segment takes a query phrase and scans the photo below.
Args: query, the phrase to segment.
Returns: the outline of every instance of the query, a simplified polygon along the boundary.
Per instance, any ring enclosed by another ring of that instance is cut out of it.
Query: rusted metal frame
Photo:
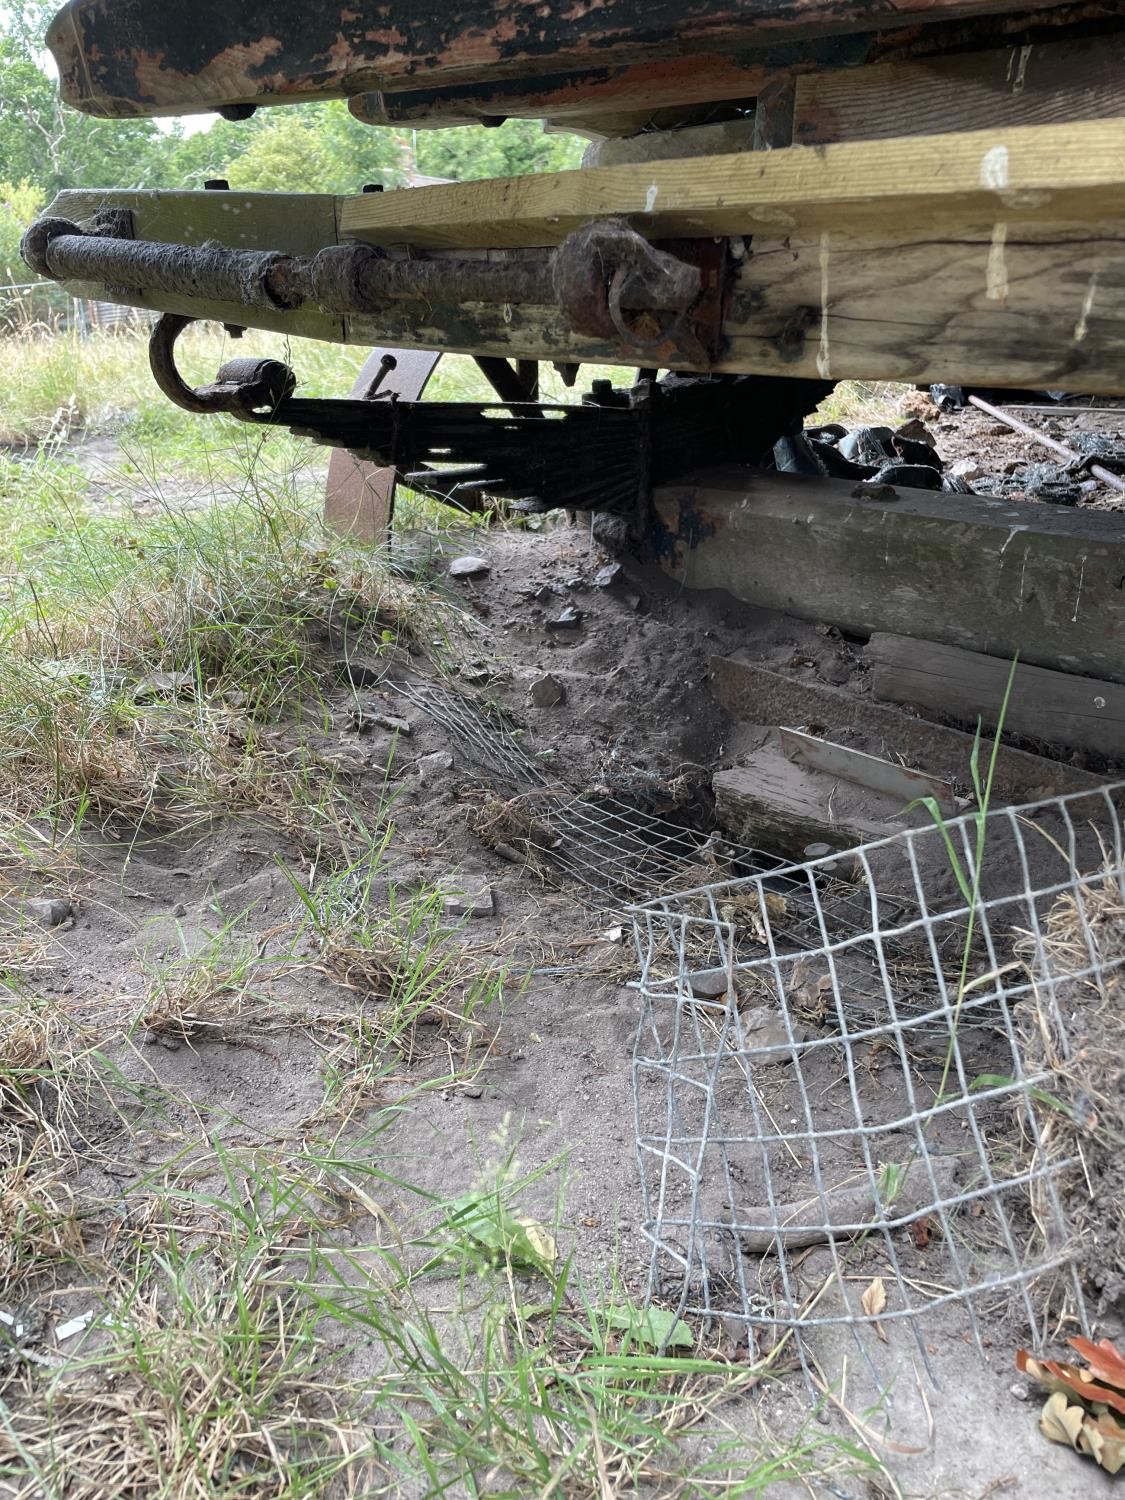
[[[598,6],[546,6],[531,0],[496,7],[491,18],[481,5],[434,4],[432,0],[399,0],[383,28],[367,7],[342,8],[338,0],[309,0],[297,10],[280,0],[255,7],[248,27],[245,9],[216,2],[176,10],[144,0],[69,0],[47,31],[47,42],[58,64],[63,99],[79,108],[108,117],[183,112],[312,97],[327,98],[407,83],[421,74],[437,84],[517,78],[595,66],[610,55],[622,63],[683,57],[685,51],[713,55],[742,47],[867,31],[888,23],[887,0],[603,0]],[[896,0],[893,21],[901,24],[1050,9],[1058,0]]]
[[[313,257],[293,257],[280,252],[243,251],[217,246],[194,246],[113,238],[83,233],[80,227],[60,218],[39,220],[24,236],[23,251],[27,263],[40,274],[55,279],[132,285],[151,293],[173,293],[211,300],[290,310],[312,301],[321,311],[337,314],[375,312],[388,301],[413,300],[428,302],[455,299],[491,303],[551,303],[554,299],[551,254],[516,257],[500,261],[481,259],[393,259],[362,245],[328,246]]]
[[[377,465],[349,454],[345,449],[333,448],[329,461],[325,485],[324,522],[330,529],[362,541],[377,543],[388,540],[393,519],[397,477],[393,467]],[[350,398],[366,401],[395,399],[419,401],[441,356],[431,352],[397,348],[376,348],[371,351],[351,387]]]
[[[1125,492],[1125,478],[1082,455],[1074,449],[994,405],[971,393],[968,397],[969,402],[988,415],[1037,442],[1067,461],[1067,465],[1075,470],[1086,467],[1094,477],[1120,492]]]
[[[267,359],[241,358],[230,361],[221,368],[214,383],[195,390],[184,381],[175,364],[175,344],[183,330],[196,320],[178,314],[164,314],[154,326],[149,342],[149,364],[158,388],[177,406],[197,414],[229,413],[247,421],[269,421],[280,404],[292,395],[296,382],[292,371],[283,362]]]

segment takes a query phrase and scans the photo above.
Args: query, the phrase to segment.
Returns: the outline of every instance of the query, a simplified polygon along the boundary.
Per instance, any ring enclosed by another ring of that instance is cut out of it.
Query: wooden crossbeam
[[[865,653],[874,664],[873,689],[875,698],[941,714],[971,726],[979,720],[988,728],[995,728],[1004,704],[1004,727],[1011,733],[1047,743],[1099,752],[1114,760],[1125,759],[1125,686],[1020,663],[1012,676],[1010,692],[1006,692],[1011,664],[1000,658],[902,635],[874,634]]]
[[[373,244],[497,248],[556,244],[589,219],[623,216],[651,236],[745,235],[778,228],[856,228],[876,222],[956,227],[990,221],[1037,223],[1086,218],[1092,207],[1109,216],[1125,207],[1125,154],[1120,123],[1100,121],[858,142],[653,162],[644,173],[632,165],[446,185],[344,199],[340,209],[342,234]]]
[[[793,141],[803,145],[949,133],[951,124],[961,131],[1125,118],[1125,30],[1108,35],[1077,37],[1046,43],[994,49],[963,55],[899,59],[845,72],[822,69],[796,77]]]
[[[693,588],[720,588],[752,604],[837,625],[857,633],[892,632],[925,638],[1028,663],[1125,683],[1125,529],[1116,515],[1029,502],[1006,502],[973,495],[899,489],[882,501],[848,482],[732,469],[709,470],[690,480],[656,489],[660,565],[680,583]]]

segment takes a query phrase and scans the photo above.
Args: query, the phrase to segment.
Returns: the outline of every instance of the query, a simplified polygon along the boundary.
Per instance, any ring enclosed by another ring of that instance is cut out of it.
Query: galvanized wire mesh
[[[497,710],[487,711],[457,692],[436,683],[403,681],[392,685],[395,691],[444,729],[454,746],[500,793],[520,801],[521,838],[541,875],[578,890],[591,905],[615,912],[663,887],[689,887],[715,872],[715,841],[698,829],[683,825],[604,790],[577,789],[525,749],[518,729]],[[743,870],[779,869],[785,862],[761,852],[723,842],[720,857]]]
[[[1042,1344],[1047,1313],[1087,1326],[1073,1227],[1057,1188],[1074,1173],[1074,1132],[1049,1134],[1059,1111],[1074,1123],[1076,1107],[1052,1094],[1054,1074],[1028,1059],[1065,1056],[1075,1000],[1084,987],[1104,1000],[1110,969],[1125,969],[1125,924],[1115,948],[1095,939],[1087,906],[1109,883],[1125,911],[1124,786],[992,812],[981,829],[973,815],[800,865],[725,841],[603,792],[580,791],[526,749],[518,725],[442,685],[414,682],[395,689],[442,727],[484,783],[529,809],[524,844],[538,871],[604,911],[631,909],[640,971],[641,1016],[634,1055],[634,1104],[651,1296],[740,1334],[752,1346],[790,1340],[811,1384],[820,1345],[842,1334],[857,1346],[885,1394],[865,1331],[904,1331],[930,1366],[922,1319],[945,1309],[981,1347],[996,1316],[1018,1318],[1020,1338]],[[1046,935],[1063,920],[1068,929],[1068,961],[1054,964]]]
[[[1046,1027],[1063,1050],[1077,985],[1125,962],[1125,941],[1109,956],[1092,939],[1086,901],[1101,881],[1125,893],[1121,787],[992,813],[986,819],[977,899],[971,900],[980,829],[970,816],[938,828],[922,828],[851,851],[850,879],[841,880],[839,859],[827,859],[652,898],[633,910],[643,1015],[633,1060],[636,1134],[650,1256],[650,1292],[761,1345],[788,1336],[809,1376],[817,1341],[842,1326],[868,1354],[864,1328],[907,1324],[928,1364],[920,1320],[940,1307],[963,1316],[979,1346],[983,1313],[1018,1314],[1026,1336],[1038,1342],[1048,1289],[1081,1326],[1086,1322],[1070,1227],[1055,1185],[1073,1160],[1048,1148],[1046,1119],[1070,1106],[1052,1095],[1053,1077],[1028,1066],[1023,1038]],[[1058,971],[1044,942],[1044,923],[1064,904],[1080,960]]]

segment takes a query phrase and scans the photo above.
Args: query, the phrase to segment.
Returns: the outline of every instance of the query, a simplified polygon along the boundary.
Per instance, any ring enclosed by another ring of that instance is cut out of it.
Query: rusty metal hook
[[[243,357],[229,361],[220,368],[213,383],[196,390],[182,379],[175,362],[175,343],[186,327],[199,320],[184,315],[165,313],[156,322],[149,340],[149,362],[157,386],[173,403],[190,412],[202,414],[226,413],[247,421],[267,422],[273,419],[277,410],[293,393],[297,383],[293,371],[281,361]]]

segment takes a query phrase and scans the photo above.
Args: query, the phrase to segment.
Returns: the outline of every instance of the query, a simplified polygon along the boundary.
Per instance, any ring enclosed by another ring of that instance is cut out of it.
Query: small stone
[[[484,883],[469,891],[460,891],[447,895],[444,900],[444,909],[447,916],[489,917],[495,915],[495,900],[493,891],[490,885]]]
[[[483,557],[472,555],[464,555],[452,560],[448,567],[449,576],[456,578],[474,578],[487,575],[490,571],[490,563]]]
[[[579,628],[582,620],[582,611],[572,606],[568,606],[562,610],[557,617],[546,622],[546,629],[553,631],[573,630]]]
[[[831,856],[834,852],[834,846],[825,842],[817,842],[804,847],[803,858],[807,861],[815,861]]]
[[[442,773],[451,770],[453,766],[453,755],[448,751],[438,751],[420,757],[413,765],[420,781],[425,782]]]
[[[788,1048],[791,1044],[784,1018],[776,1011],[765,1006],[749,1008],[741,1013],[742,1026],[746,1040],[747,1050],[754,1054],[754,1066],[784,1063],[793,1061],[793,1052],[781,1051],[764,1056],[757,1055],[757,1049],[780,1047]],[[811,1035],[809,1029],[796,1021],[790,1021],[793,1042],[799,1044],[807,1041]]]
[[[476,1084],[466,1084],[461,1086],[459,1091],[462,1096],[469,1099],[480,1099],[483,1094],[483,1086]]]
[[[1017,1400],[1024,1402],[1030,1400],[1030,1391],[1028,1386],[1021,1382],[1015,1382],[1009,1388],[1010,1394]]]
[[[373,716],[375,723],[393,733],[397,734],[401,737],[410,737],[413,733],[413,725],[407,720],[388,714],[379,714]]]
[[[45,927],[57,927],[74,914],[71,902],[64,898],[31,898],[23,903],[22,910],[25,916]]]
[[[984,471],[979,461],[971,457],[964,457],[955,461],[946,472],[953,477],[971,481],[982,477]]]
[[[566,703],[566,689],[564,684],[550,673],[532,682],[529,689],[529,699],[534,706],[545,708],[560,706]]]
[[[936,438],[923,421],[916,417],[909,420],[896,429],[895,436],[912,441],[921,442],[932,448],[936,448]]]
[[[349,684],[354,687],[372,687],[381,683],[385,675],[383,671],[358,658],[336,658],[332,664],[332,670],[338,681]]]
[[[594,585],[600,588],[610,588],[624,580],[624,567],[619,563],[610,563],[598,570],[594,577]]]
[[[524,857],[512,846],[504,842],[499,842],[493,846],[493,852],[503,859],[514,864],[521,864],[525,862]]]
[[[348,714],[348,725],[351,730],[360,735],[368,734],[379,724],[379,716],[359,708],[353,708]]]
[[[708,970],[692,972],[686,976],[688,984],[694,996],[706,999],[716,999],[725,995],[728,987],[728,972],[720,967]]]

